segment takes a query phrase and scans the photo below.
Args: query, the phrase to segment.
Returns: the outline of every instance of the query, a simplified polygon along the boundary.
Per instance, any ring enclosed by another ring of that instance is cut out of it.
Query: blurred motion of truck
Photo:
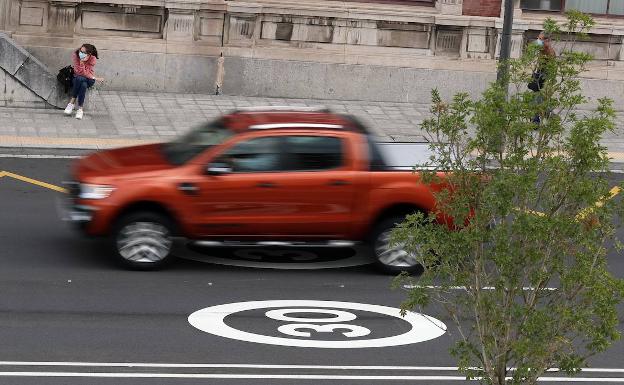
[[[390,242],[391,230],[409,214],[419,211],[429,213],[435,206],[433,191],[438,187],[421,184],[419,173],[412,170],[413,165],[428,160],[429,152],[427,143],[377,143],[370,132],[353,117],[319,110],[293,110],[269,107],[264,109],[239,110],[205,124],[170,142],[96,152],[76,162],[72,171],[69,218],[89,235],[110,236],[115,254],[128,268],[157,269],[172,260],[173,241],[179,237],[195,240],[266,245],[344,245],[353,242],[367,242],[379,266],[384,272],[414,271],[419,267],[416,258]]]

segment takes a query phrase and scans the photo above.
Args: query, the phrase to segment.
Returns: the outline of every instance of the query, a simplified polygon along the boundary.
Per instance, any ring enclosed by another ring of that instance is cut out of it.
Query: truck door
[[[302,134],[285,135],[282,142],[284,158],[284,173],[277,176],[285,207],[289,208],[288,215],[280,219],[282,226],[279,232],[292,236],[338,239],[344,238],[349,231],[352,219],[356,177],[345,156],[346,140],[338,134]]]
[[[282,173],[283,164],[280,152],[280,136],[266,136],[244,139],[234,144],[206,165],[207,175],[204,175],[199,183],[197,196],[194,200],[194,217],[198,218],[199,232],[202,236],[233,237],[254,237],[260,235],[269,237],[279,235],[279,223],[277,219],[284,215],[289,209],[282,204],[283,191],[277,179]]]

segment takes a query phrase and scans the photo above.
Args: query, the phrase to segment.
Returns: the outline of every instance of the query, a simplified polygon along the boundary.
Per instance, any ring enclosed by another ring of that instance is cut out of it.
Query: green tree
[[[511,90],[510,95],[505,91],[506,85],[492,84],[477,101],[462,92],[446,103],[433,90],[431,116],[422,125],[432,142],[433,155],[422,177],[428,183],[443,182],[446,187],[436,193],[437,207],[434,213],[410,215],[394,232],[394,240],[419,257],[425,271],[416,279],[401,275],[394,283],[408,288],[403,311],[441,305],[457,329],[458,341],[451,352],[458,360],[460,369],[469,377],[487,384],[534,384],[548,369],[557,368],[572,375],[585,365],[587,358],[605,350],[619,336],[617,306],[624,293],[624,283],[609,272],[606,257],[610,246],[619,244],[615,238],[616,218],[623,210],[617,199],[608,199],[618,192],[609,185],[609,161],[606,150],[599,142],[604,134],[615,127],[612,102],[606,98],[598,100],[595,110],[582,114],[575,111],[586,102],[579,77],[591,59],[590,55],[573,51],[574,41],[584,38],[594,23],[591,17],[578,12],[569,12],[566,23],[545,22],[545,28],[563,49],[557,57],[544,56],[537,45],[530,44],[521,58],[509,62],[510,68],[506,78]],[[528,90],[527,85],[538,67],[546,76],[545,84],[538,94]],[[540,116],[541,124],[533,122],[536,115]]]

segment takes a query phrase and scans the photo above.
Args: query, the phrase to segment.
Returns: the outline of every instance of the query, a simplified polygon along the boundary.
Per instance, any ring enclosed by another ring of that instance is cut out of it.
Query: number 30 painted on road
[[[299,323],[294,323],[281,326],[278,329],[281,333],[298,337],[311,337],[311,333],[307,332],[299,331],[299,329],[310,329],[320,333],[328,333],[340,330],[350,330],[341,334],[347,337],[352,338],[365,336],[371,333],[369,329],[361,326],[334,322],[347,322],[355,320],[357,316],[350,312],[326,309],[294,308],[285,308],[287,309],[273,310],[264,313],[268,317],[279,321],[294,322],[301,322]],[[338,316],[329,318],[310,318],[288,317],[284,315],[291,313],[309,313],[332,314]],[[333,322],[333,323],[321,325],[309,323],[307,322],[324,323]]]

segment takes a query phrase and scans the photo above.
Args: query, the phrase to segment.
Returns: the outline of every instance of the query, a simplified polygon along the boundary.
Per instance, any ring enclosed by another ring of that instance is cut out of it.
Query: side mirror
[[[233,171],[232,170],[231,166],[226,163],[218,162],[214,163],[210,163],[207,167],[206,170],[206,174],[214,176],[222,175],[231,173]]]

